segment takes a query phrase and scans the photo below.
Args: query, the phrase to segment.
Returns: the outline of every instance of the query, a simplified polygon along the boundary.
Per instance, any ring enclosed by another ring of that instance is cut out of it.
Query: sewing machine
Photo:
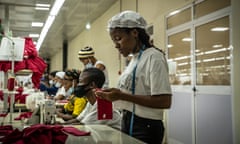
[[[56,109],[55,102],[54,100],[47,99],[45,100],[44,100],[40,107],[40,123],[47,124],[54,124],[55,122],[55,113]]]

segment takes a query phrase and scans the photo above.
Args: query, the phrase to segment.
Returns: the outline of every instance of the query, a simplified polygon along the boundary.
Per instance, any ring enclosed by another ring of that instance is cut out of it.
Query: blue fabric
[[[41,83],[40,84],[40,88],[39,86],[40,91],[47,91],[48,95],[50,96],[54,95],[55,96],[58,90],[58,88],[54,86],[50,87],[48,87],[45,85]]]

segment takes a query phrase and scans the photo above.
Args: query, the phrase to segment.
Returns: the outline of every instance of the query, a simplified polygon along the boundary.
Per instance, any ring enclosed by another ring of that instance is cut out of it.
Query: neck
[[[87,97],[87,98],[91,105],[95,105],[94,104],[96,101],[96,97],[94,93],[90,93]]]

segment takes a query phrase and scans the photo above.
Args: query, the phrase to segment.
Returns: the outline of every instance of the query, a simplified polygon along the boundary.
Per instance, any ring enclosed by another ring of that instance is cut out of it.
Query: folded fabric
[[[49,125],[37,124],[26,128],[21,131],[17,130],[19,129],[12,130],[14,129],[10,126],[6,126],[0,127],[0,133],[2,128],[2,130],[9,130],[10,132],[5,135],[5,137],[0,138],[0,142],[1,142],[4,144],[14,143],[15,144],[33,144],[37,143],[50,144],[64,144],[68,136],[66,133],[71,134],[77,136],[83,136],[90,135],[90,132],[81,131],[78,129],[74,127],[64,127],[61,125],[53,125],[55,126]]]
[[[14,118],[14,120],[19,120],[27,118],[30,118],[31,117],[33,112],[23,112],[25,113],[21,113],[18,117]]]
[[[13,131],[13,127],[10,125],[6,125],[4,126],[0,126],[0,136],[4,136],[9,134]]]
[[[63,130],[61,131],[63,131],[67,133],[71,134],[75,136],[85,136],[90,135],[90,132],[88,132],[82,131],[74,127],[65,127],[61,129]]]
[[[23,144],[22,139],[21,141],[23,133],[17,129],[14,130],[10,133],[4,137],[2,137],[0,138],[0,142],[2,142],[2,144],[13,144],[11,143],[18,144]]]
[[[9,113],[0,113],[0,117],[6,117],[8,114]]]

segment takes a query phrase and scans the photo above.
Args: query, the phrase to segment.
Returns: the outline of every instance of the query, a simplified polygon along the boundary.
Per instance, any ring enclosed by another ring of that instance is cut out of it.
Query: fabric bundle
[[[48,144],[64,144],[68,136],[67,134],[71,134],[77,136],[85,136],[90,135],[90,132],[81,131],[78,129],[74,127],[66,127],[59,125],[52,125],[54,126],[49,125],[37,124],[38,125],[33,125],[24,129],[22,130],[24,131],[20,131],[17,129],[13,129],[12,126],[1,126],[0,129],[0,135],[5,137],[0,138],[0,142],[4,143],[2,144],[7,144],[11,143],[20,144],[39,143]]]
[[[39,88],[40,84],[40,80],[47,66],[47,65],[43,59],[39,57],[35,46],[33,43],[32,38],[28,37],[25,37],[25,38],[24,57],[23,61],[18,61],[13,64],[15,64],[14,68],[14,72],[17,72],[21,70],[26,69],[32,70],[33,74],[32,77],[32,81],[34,85],[34,88]],[[6,72],[11,69],[11,61],[0,61],[0,70]]]

